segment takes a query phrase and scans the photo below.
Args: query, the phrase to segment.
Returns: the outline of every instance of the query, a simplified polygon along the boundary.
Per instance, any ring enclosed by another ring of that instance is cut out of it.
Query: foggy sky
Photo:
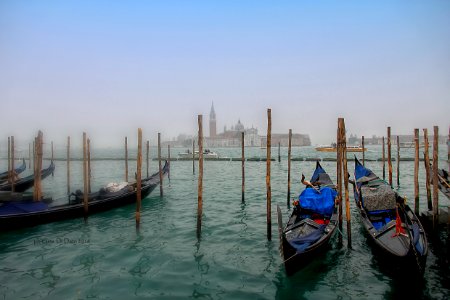
[[[145,139],[155,140],[157,132],[161,132],[164,140],[171,139],[182,133],[193,135],[197,130],[197,114],[204,114],[204,132],[209,133],[208,120],[211,104],[214,100],[218,132],[240,120],[247,127],[257,127],[260,135],[265,135],[267,127],[266,110],[271,107],[273,133],[287,133],[290,127],[294,133],[308,133],[314,145],[334,142],[338,117],[345,117],[347,131],[359,136],[386,135],[386,126],[392,126],[392,134],[412,134],[414,128],[440,126],[440,135],[448,134],[450,103],[450,2],[441,0],[419,1],[121,1],[27,1],[4,0],[0,2],[0,145],[5,144],[7,136],[14,135],[18,140],[29,141],[41,128],[45,137],[63,145],[68,135],[80,140],[84,130],[97,145],[108,146],[122,145],[124,135],[135,139],[138,126],[142,127]]]

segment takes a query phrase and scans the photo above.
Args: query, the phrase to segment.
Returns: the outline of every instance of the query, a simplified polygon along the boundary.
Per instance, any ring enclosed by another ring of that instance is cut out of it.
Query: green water
[[[430,250],[424,275],[420,277],[386,264],[375,256],[367,242],[354,206],[351,193],[352,249],[348,249],[344,223],[343,245],[339,245],[337,237],[333,242],[328,252],[320,255],[296,275],[287,278],[278,250],[278,234],[276,220],[276,204],[281,206],[285,222],[290,212],[286,206],[287,176],[287,149],[282,148],[282,162],[272,162],[272,241],[266,241],[266,162],[246,162],[246,203],[241,205],[241,162],[206,161],[204,165],[203,220],[201,241],[196,239],[197,185],[197,173],[192,175],[192,161],[172,161],[170,182],[164,181],[164,196],[160,197],[158,188],[143,201],[140,232],[136,232],[134,217],[135,205],[131,205],[91,216],[86,223],[80,218],[0,234],[0,298],[5,299],[142,299],[184,299],[188,298],[213,299],[403,299],[407,296],[414,298],[447,299],[450,294],[449,266],[447,254],[446,231],[436,238],[430,238]],[[93,191],[110,181],[123,181],[123,161],[93,161]],[[66,162],[57,161],[55,175],[44,180],[44,191],[63,204],[66,191]],[[413,162],[401,162],[401,184],[397,191],[407,196],[411,205],[413,197]],[[292,198],[301,190],[299,182],[301,172],[309,177],[314,170],[315,162],[292,162]],[[72,189],[81,188],[81,162],[72,162]],[[312,157],[320,156],[311,146],[293,149],[293,156]],[[121,150],[93,150],[92,157],[121,157]],[[240,149],[213,149],[223,156],[240,157]],[[246,149],[246,157],[265,157],[265,150],[256,148]],[[420,180],[421,208],[426,208],[422,161]],[[381,158],[380,147],[372,146],[366,154],[368,158]],[[335,162],[323,162],[322,166],[335,178]],[[381,162],[367,162],[367,166],[381,176]],[[446,149],[441,145],[440,166],[446,167]],[[402,157],[412,157],[414,150],[402,150]],[[440,195],[441,207],[449,206],[448,200]],[[150,172],[156,172],[157,162],[151,161]],[[172,157],[186,149],[181,148],[172,150]],[[130,174],[134,174],[135,163],[130,162]],[[322,158],[332,157],[336,154],[319,154]],[[277,149],[273,147],[272,156],[277,158]],[[64,157],[64,149],[55,155]],[[349,170],[353,170],[353,163],[349,163]],[[3,160],[0,169],[6,168]],[[394,183],[396,166],[394,162]]]

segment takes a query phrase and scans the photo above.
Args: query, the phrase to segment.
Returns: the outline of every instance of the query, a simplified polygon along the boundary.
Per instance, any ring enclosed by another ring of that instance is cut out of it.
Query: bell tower
[[[212,138],[216,137],[217,132],[216,129],[216,115],[214,110],[214,106],[212,102],[212,105],[210,113],[210,118],[209,123],[210,135],[209,133],[210,138]]]

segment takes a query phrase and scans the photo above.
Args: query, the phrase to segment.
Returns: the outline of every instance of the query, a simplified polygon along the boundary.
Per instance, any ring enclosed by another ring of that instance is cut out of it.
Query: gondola
[[[70,199],[68,203],[54,206],[48,204],[44,201],[27,201],[3,203],[0,204],[0,231],[5,231],[23,227],[27,227],[68,219],[76,218],[85,216],[84,204],[81,200],[82,198],[77,197],[74,199]],[[121,190],[114,192],[98,192],[102,196],[92,197],[88,204],[88,215],[93,214],[136,202],[136,183],[130,183]],[[149,177],[142,180],[141,191],[141,195],[142,199],[149,195],[160,182],[159,175],[159,171]],[[161,172],[164,175],[168,173],[170,163],[166,162],[164,167]]]
[[[32,187],[33,187],[34,183],[34,174],[29,175],[29,176],[17,179],[14,183],[14,191],[17,192],[23,192]],[[55,165],[54,164],[52,160],[48,168],[41,170],[41,178],[42,180],[52,174],[55,169]],[[11,191],[12,187],[12,186],[11,182],[5,182],[0,184],[0,191]]]
[[[16,175],[22,173],[26,168],[26,164],[25,159],[22,159],[22,165],[18,166],[20,167],[15,168],[14,172]],[[0,173],[0,181],[2,181],[8,178],[8,171],[7,171]]]
[[[355,156],[355,181],[351,181],[354,188],[354,196],[362,224],[366,231],[370,242],[374,244],[376,252],[386,259],[392,260],[393,264],[400,266],[411,266],[415,269],[423,272],[428,252],[428,245],[426,235],[422,225],[418,218],[406,203],[405,199],[399,195],[384,181],[377,176],[369,169],[364,167]]]
[[[317,161],[315,170],[310,182],[304,181],[304,175],[302,181],[306,186],[299,196],[299,200],[294,202],[293,211],[285,227],[283,229],[281,211],[279,206],[277,207],[279,235],[280,239],[280,252],[288,275],[292,275],[304,266],[318,253],[326,249],[329,244],[331,237],[335,234],[339,220],[339,210],[336,201],[337,193],[336,188],[329,176]]]

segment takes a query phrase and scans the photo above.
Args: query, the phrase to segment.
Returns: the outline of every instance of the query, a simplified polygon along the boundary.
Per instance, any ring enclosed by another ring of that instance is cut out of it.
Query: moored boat
[[[332,237],[335,233],[339,222],[339,210],[336,201],[337,192],[336,187],[329,176],[317,161],[315,170],[310,182],[301,181],[308,186],[303,190],[299,196],[299,200],[294,202],[293,210],[286,225],[283,228],[281,212],[279,206],[277,208],[279,233],[280,239],[280,251],[285,267],[287,274],[291,275],[300,269],[305,265],[318,253],[326,249]]]
[[[321,146],[316,147],[315,149],[316,151],[325,152],[336,152],[337,150],[336,143],[332,143],[331,145]],[[358,145],[359,146],[351,146],[347,145],[346,150],[347,148],[347,152],[363,152],[367,151],[367,148],[362,149],[364,148],[363,147]]]
[[[417,267],[423,273],[428,252],[428,245],[426,235],[422,225],[418,218],[406,203],[404,198],[400,196],[384,181],[377,176],[369,169],[364,167],[355,156],[355,181],[350,181],[353,185],[356,204],[360,217],[363,226],[368,235],[369,241],[373,242],[375,249],[380,251],[383,256],[393,260],[394,265],[395,264]]]
[[[32,187],[33,187],[34,183],[34,174],[21,178],[19,178],[15,179],[14,184],[14,191],[17,192],[23,192],[27,190]],[[48,168],[41,170],[41,178],[42,180],[49,176],[51,174],[52,174],[55,169],[55,165],[54,164],[52,160]],[[12,183],[7,181],[0,183],[0,191],[11,191],[12,187]]]
[[[205,159],[212,158],[219,158],[219,155],[215,152],[208,149],[205,149],[203,152],[203,156]],[[185,152],[177,154],[179,158],[186,159],[192,159],[193,156],[192,151],[191,153],[189,149]],[[194,158],[198,159],[199,157],[199,151],[197,150],[195,151],[194,152]]]
[[[17,175],[23,172],[26,168],[26,164],[25,159],[22,159],[22,164],[14,170],[15,175]],[[0,173],[0,180],[4,180],[8,178],[9,172],[7,171],[3,171],[5,172]]]
[[[23,227],[26,227],[68,219],[76,218],[85,216],[84,208],[84,204],[82,200],[83,195],[78,194],[74,198],[69,200],[69,203],[58,205],[49,205],[47,201],[13,201],[0,204],[0,231],[5,231]],[[131,183],[118,190],[110,192],[106,191],[101,191],[89,195],[88,210],[88,214],[93,214],[136,202],[137,187],[135,183]],[[149,177],[142,180],[141,191],[141,195],[142,199],[149,195],[160,182],[159,175],[159,171]],[[167,161],[161,172],[164,176],[169,170],[169,165]]]

